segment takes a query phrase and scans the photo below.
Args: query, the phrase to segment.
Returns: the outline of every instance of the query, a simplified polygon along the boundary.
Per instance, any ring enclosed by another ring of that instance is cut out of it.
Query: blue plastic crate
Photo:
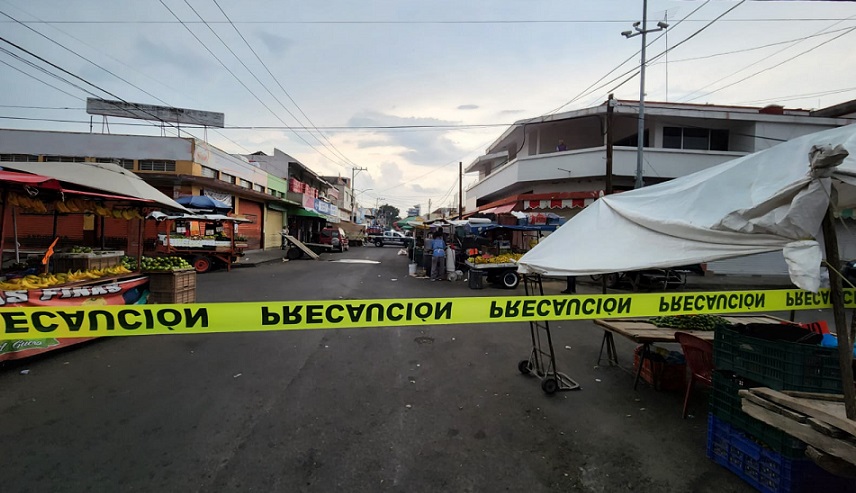
[[[846,493],[856,492],[856,482],[835,476],[825,471],[808,459],[790,459],[763,447],[746,436],[739,430],[722,421],[712,414],[709,414],[707,454],[709,458],[733,472],[759,491],[766,493],[793,493],[823,491]]]

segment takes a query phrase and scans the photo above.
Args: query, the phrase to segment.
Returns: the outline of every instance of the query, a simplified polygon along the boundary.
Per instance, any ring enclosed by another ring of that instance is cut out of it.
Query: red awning
[[[498,214],[508,213],[512,211],[516,205],[516,203],[512,203],[510,204],[501,205],[496,207],[495,207],[493,213]]]
[[[58,190],[62,189],[60,182],[53,178],[41,175],[0,170],[0,182],[15,183],[15,184],[32,186],[49,189]]]

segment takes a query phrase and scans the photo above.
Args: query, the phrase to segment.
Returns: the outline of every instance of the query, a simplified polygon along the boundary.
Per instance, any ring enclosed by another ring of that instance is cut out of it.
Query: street
[[[519,374],[516,364],[530,353],[529,325],[512,324],[299,331],[199,336],[159,336],[104,339],[34,359],[8,364],[0,370],[4,474],[2,490],[7,492],[150,491],[252,492],[407,491],[584,491],[588,492],[751,491],[747,484],[706,458],[707,405],[704,392],[697,392],[689,419],[681,420],[682,392],[658,392],[643,384],[634,392],[632,374],[620,368],[595,367],[602,334],[590,320],[552,324],[559,369],[581,383],[583,390],[545,396],[537,379]],[[321,261],[270,262],[255,267],[198,275],[198,302],[388,298],[426,298],[444,296],[503,296],[524,293],[489,287],[480,291],[470,290],[465,282],[432,282],[407,276],[407,260],[394,247],[362,247],[340,254],[323,254]],[[621,365],[631,366],[633,345],[616,337]],[[565,285],[557,281],[545,284],[546,294],[557,294]],[[337,262],[350,259],[377,263]]]

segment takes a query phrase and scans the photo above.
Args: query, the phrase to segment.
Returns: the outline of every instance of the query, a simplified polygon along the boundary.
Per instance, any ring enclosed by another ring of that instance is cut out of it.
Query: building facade
[[[112,162],[134,172],[166,195],[175,198],[191,195],[207,195],[227,203],[233,207],[234,215],[251,220],[240,225],[238,233],[246,238],[250,249],[277,248],[281,245],[280,233],[285,223],[285,211],[297,204],[288,199],[287,181],[271,175],[240,156],[234,156],[194,138],[165,137],[0,129],[0,161]],[[63,236],[83,239],[87,231],[95,227],[91,219],[81,215],[80,221],[83,235],[74,229],[78,227],[75,221],[63,221],[69,230],[61,232]],[[120,222],[104,221],[105,236],[119,238],[127,237],[127,225]],[[157,234],[156,225],[148,223],[144,234],[152,243]],[[32,217],[30,223],[35,227],[39,222],[49,220]]]
[[[638,132],[638,102],[611,99],[598,106],[519,121],[511,126],[465,169],[467,173],[478,173],[478,180],[466,190],[466,210],[468,214],[479,213],[503,214],[512,211],[540,213],[552,212],[568,219],[602,195],[633,189],[636,175]],[[849,102],[815,111],[784,108],[780,106],[744,107],[648,102],[646,106],[642,176],[645,184],[650,185],[703,170],[741,156],[762,150],[796,137],[848,124],[856,111],[856,104]],[[711,264],[722,273],[785,273],[786,269],[781,254],[766,254],[749,259],[735,259]]]

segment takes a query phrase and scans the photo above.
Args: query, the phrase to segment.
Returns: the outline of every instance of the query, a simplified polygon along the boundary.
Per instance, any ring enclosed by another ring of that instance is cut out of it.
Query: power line
[[[19,20],[0,10],[1,14],[45,39],[72,54],[118,79],[160,102],[174,109],[174,107],[162,99],[149,92],[117,74],[62,44],[42,33],[25,24]],[[237,146],[242,147],[237,143],[226,137],[222,136]]]
[[[137,104],[128,102],[119,96],[79,76],[40,56],[1,36],[0,41],[10,45],[36,59],[102,92],[126,104],[134,107],[142,113],[152,117],[152,122],[158,122],[162,125],[166,125],[175,128],[178,133],[177,127],[171,123],[159,119]],[[61,77],[20,57],[4,48],[0,48],[4,52],[20,60],[45,73],[96,97],[100,96]],[[152,123],[156,126],[159,125]]]
[[[751,74],[736,81],[725,85],[716,89],[689,99],[683,98],[686,103],[715,93],[745,81],[767,71],[777,68],[782,65],[799,57],[817,49],[850,33],[856,30],[855,26],[838,35],[815,46],[788,58],[774,65]],[[701,91],[705,88],[717,83],[742,71],[751,66],[761,62],[762,60],[758,61],[731,74],[705,86],[695,92]],[[769,59],[767,56],[764,60]]]
[[[119,59],[116,58],[94,46],[68,32],[48,23],[48,26],[62,34],[95,51],[121,65],[159,84],[176,93],[181,93],[178,90],[166,84],[161,80],[154,78]],[[250,153],[251,151],[245,148],[216,129],[212,129],[214,133],[219,135],[236,146]],[[167,106],[174,108],[174,106],[160,98],[138,88],[138,89],[154,98]],[[20,11],[40,21],[42,20],[32,13],[18,7],[15,7]],[[17,20],[15,21],[21,24],[26,24],[23,21]],[[64,49],[66,45],[60,44]],[[99,65],[96,65],[100,68],[105,69]],[[48,38],[51,41],[55,43],[52,39]],[[37,34],[44,35],[37,32]]]
[[[609,71],[596,81],[584,89],[576,96],[569,101],[550,111],[546,115],[552,115],[576,101],[602,88],[623,77],[634,70],[638,70],[637,66],[628,71],[593,89],[591,88],[596,85],[642,52],[640,49]],[[687,20],[691,16],[708,4],[710,0],[708,0],[689,13],[676,23],[672,28],[676,27]],[[663,33],[647,44],[650,46],[657,42],[666,33]]]
[[[80,97],[72,94],[37,77],[20,69],[20,68],[15,67],[7,62],[0,60],[0,62],[17,71],[41,83],[50,87],[71,97],[75,99],[80,99]],[[27,108],[22,106],[21,108]]]
[[[189,28],[186,22],[180,19],[177,15],[163,0],[158,0],[182,25],[213,58],[243,87],[279,121],[288,128],[288,124],[250,89],[207,45]],[[297,133],[293,132],[297,137],[316,152],[334,164],[347,169],[347,166],[332,159],[310,143]],[[232,54],[238,59],[237,55]],[[196,11],[191,7],[192,10]]]
[[[496,123],[495,124],[425,125],[368,126],[323,126],[319,127],[271,126],[244,126],[236,125],[223,127],[224,130],[285,130],[310,132],[315,128],[328,130],[347,131],[386,130],[442,131],[476,129],[499,127],[506,127],[514,123]],[[54,107],[40,107],[9,105],[0,105],[2,107],[32,109],[71,110],[77,110],[86,108]],[[83,123],[88,124],[89,120],[81,120],[37,118],[26,118],[35,121],[45,121],[63,123]],[[151,126],[146,124],[127,122],[118,122],[113,125],[132,126]],[[200,129],[206,127],[194,125],[186,125],[181,129]]]
[[[322,133],[318,129],[309,117],[297,103],[283,86],[278,79],[272,72],[241,32],[235,25],[217,1],[213,0],[215,4],[235,31],[241,38],[259,62],[265,69],[270,76],[292,103],[318,133],[329,145],[329,147],[348,163],[355,167],[359,166],[351,160],[343,153]],[[300,124],[300,120],[294,115],[280,102],[280,105]],[[320,144],[325,144],[316,137]]]
[[[258,25],[478,25],[537,24],[622,24],[635,22],[636,19],[537,19],[525,20],[518,19],[514,20],[411,20],[407,21],[397,20],[348,20],[286,21],[276,20],[254,21],[236,21],[235,24]],[[60,24],[125,25],[132,24],[153,25],[194,24],[203,24],[204,21],[137,20],[132,20],[112,19],[114,20],[51,20],[25,21],[30,24]],[[771,18],[746,18],[730,19],[725,22],[736,23],[783,22],[824,22],[845,20],[837,17],[805,17]],[[687,22],[710,22],[710,19],[697,19]],[[207,21],[213,24],[226,24],[228,21]],[[1,25],[7,21],[0,21]]]
[[[789,44],[817,37],[844,31],[845,31],[851,28],[844,28],[836,30],[818,33],[802,37],[753,47],[730,51],[695,57],[667,61],[670,63],[677,63],[707,59],[723,56],[748,52],[781,45],[785,44]]]

